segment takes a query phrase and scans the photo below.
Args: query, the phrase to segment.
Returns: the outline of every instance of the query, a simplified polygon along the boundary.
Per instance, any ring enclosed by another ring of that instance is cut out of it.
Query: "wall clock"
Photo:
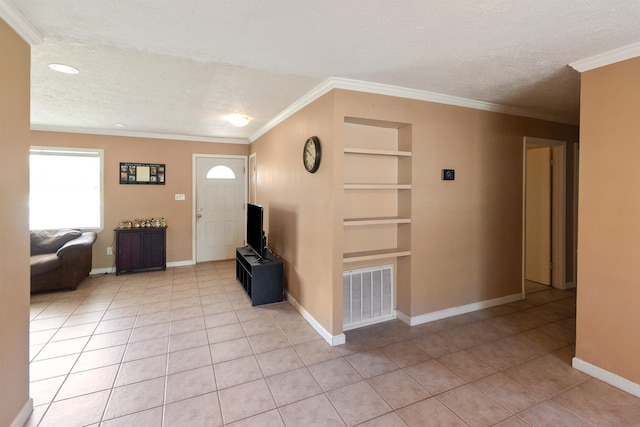
[[[306,170],[311,173],[315,173],[318,169],[320,164],[321,158],[321,148],[319,139],[315,135],[307,139],[304,145],[303,154],[303,163]]]

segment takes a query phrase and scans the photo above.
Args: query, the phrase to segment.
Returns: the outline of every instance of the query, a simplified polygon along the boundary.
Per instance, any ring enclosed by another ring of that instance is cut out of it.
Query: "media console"
[[[264,257],[259,259],[253,250],[248,247],[236,249],[236,278],[240,282],[250,298],[253,306],[283,301],[284,297],[283,284],[283,262],[279,259],[267,251]]]

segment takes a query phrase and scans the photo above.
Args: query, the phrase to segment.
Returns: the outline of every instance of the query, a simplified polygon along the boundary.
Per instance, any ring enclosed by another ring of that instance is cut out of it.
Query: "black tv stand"
[[[283,286],[283,262],[272,254],[267,251],[261,259],[250,247],[236,248],[236,278],[240,282],[250,298],[253,306],[283,301],[284,297]]]

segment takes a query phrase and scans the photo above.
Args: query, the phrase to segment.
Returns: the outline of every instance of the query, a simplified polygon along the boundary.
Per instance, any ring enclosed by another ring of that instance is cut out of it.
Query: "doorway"
[[[552,205],[552,190],[551,186],[552,176],[552,152],[550,146],[536,146],[530,143],[527,147],[525,216],[526,220],[525,237],[525,278],[528,286],[535,287],[534,284],[551,286],[552,257],[551,237],[552,219],[551,209]]]
[[[550,286],[560,289],[566,289],[565,265],[566,261],[565,249],[566,245],[566,145],[565,141],[525,137],[523,150],[523,292],[538,286]]]
[[[257,204],[257,158],[256,153],[252,153],[249,157],[249,203]]]
[[[218,156],[194,155],[193,202],[194,257],[197,263],[235,258],[235,249],[244,245],[245,225],[245,212],[247,180],[246,175],[246,157],[240,156]]]

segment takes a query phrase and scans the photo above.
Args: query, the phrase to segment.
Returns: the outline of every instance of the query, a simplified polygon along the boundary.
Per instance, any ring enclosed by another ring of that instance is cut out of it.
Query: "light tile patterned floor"
[[[570,368],[575,336],[575,294],[536,286],[526,300],[413,327],[396,320],[346,333],[348,344],[331,348],[287,302],[254,308],[235,279],[235,263],[230,261],[123,276],[106,275],[85,280],[76,291],[33,296],[31,307],[31,395],[36,409],[26,426],[285,426],[491,426],[640,426],[640,400]]]

